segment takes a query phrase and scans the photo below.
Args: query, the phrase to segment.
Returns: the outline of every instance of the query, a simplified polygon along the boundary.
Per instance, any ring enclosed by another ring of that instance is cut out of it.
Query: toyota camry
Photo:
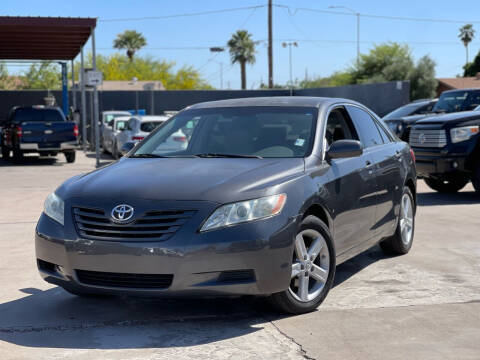
[[[164,123],[117,162],[83,175],[73,176],[48,196],[36,229],[36,252],[38,269],[45,280],[79,296],[105,294],[127,294],[147,296],[224,296],[255,295],[265,297],[280,310],[291,313],[311,312],[324,300],[333,283],[337,265],[378,243],[386,253],[406,254],[412,246],[416,204],[416,177],[413,154],[408,144],[399,141],[373,112],[361,104],[345,99],[302,97],[268,97],[217,101],[198,104],[187,108]],[[171,135],[179,131],[185,134],[185,146],[174,149],[165,145]]]

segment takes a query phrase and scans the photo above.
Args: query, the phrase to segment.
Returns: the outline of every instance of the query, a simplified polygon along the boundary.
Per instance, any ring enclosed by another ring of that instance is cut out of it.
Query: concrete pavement
[[[180,300],[123,298],[80,299],[42,281],[37,273],[34,254],[33,231],[46,196],[68,177],[93,169],[94,160],[79,152],[76,164],[66,164],[61,156],[56,162],[49,159],[28,159],[23,165],[13,165],[0,161],[0,359],[164,359],[204,359],[293,359],[298,358],[367,359],[480,359],[480,198],[475,196],[470,185],[457,195],[441,195],[430,191],[423,183],[419,182],[419,204],[415,240],[412,250],[407,256],[386,258],[377,247],[339,266],[334,287],[319,311],[301,316],[282,317],[268,311],[263,303],[255,299]]]

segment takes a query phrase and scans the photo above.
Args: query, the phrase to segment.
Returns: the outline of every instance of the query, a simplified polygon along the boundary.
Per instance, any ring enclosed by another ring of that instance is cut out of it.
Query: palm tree
[[[255,64],[255,42],[252,40],[251,35],[248,31],[244,30],[239,30],[233,34],[227,45],[229,48],[230,55],[232,64],[236,63],[240,63],[241,71],[241,88],[246,89],[246,63]]]
[[[143,47],[147,45],[145,37],[140,33],[134,30],[126,30],[124,33],[118,34],[116,39],[114,41],[114,48],[119,49],[126,49],[128,58],[132,61],[135,53]]]
[[[472,24],[467,24],[465,25],[459,29],[460,32],[458,36],[463,43],[466,49],[466,66],[468,63],[468,47],[469,43],[473,40],[475,32],[475,31]]]

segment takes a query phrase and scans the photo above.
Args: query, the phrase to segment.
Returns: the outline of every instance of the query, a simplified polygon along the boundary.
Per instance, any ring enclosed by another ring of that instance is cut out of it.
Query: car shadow
[[[379,245],[377,245],[356,256],[337,266],[335,276],[333,287],[335,287],[339,285],[372,264],[378,261],[392,257],[392,256],[384,254]]]
[[[418,206],[431,206],[454,205],[461,205],[476,204],[480,203],[480,195],[473,191],[463,191],[456,193],[440,193],[434,192],[422,193],[418,193],[417,196]]]
[[[125,297],[81,298],[67,293],[58,287],[43,291],[35,288],[21,289],[27,296],[20,299],[0,304],[0,340],[22,346],[44,348],[89,349],[126,349],[180,347],[186,347],[209,343],[242,336],[262,329],[261,323],[265,322],[258,311],[257,300],[252,297],[205,299],[160,299]]]
[[[26,156],[21,160],[16,162],[11,159],[7,160],[0,158],[0,167],[15,166],[62,166],[66,164],[64,161],[56,161],[59,160],[55,157],[48,157],[30,156]]]
[[[107,153],[100,152],[99,160],[99,164],[98,167],[102,167],[106,165],[110,164],[116,161],[110,154],[105,154]],[[96,159],[96,153],[94,152],[88,152],[84,155],[88,158]]]

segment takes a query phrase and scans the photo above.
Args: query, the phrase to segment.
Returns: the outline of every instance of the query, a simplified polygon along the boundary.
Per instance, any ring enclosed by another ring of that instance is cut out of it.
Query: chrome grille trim
[[[438,130],[434,130],[422,129],[413,128],[410,133],[409,142],[411,146],[416,147],[439,148],[444,147],[447,143],[446,131],[442,129]]]
[[[83,238],[98,240],[121,241],[164,241],[169,238],[181,228],[195,212],[194,210],[182,210],[148,211],[144,213],[131,222],[124,224],[114,223],[105,210],[101,209],[82,207],[74,207],[73,212],[75,224],[78,234]]]

